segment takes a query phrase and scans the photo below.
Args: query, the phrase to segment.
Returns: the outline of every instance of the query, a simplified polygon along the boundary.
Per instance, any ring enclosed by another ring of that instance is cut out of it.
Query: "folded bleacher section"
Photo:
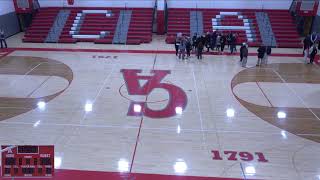
[[[138,44],[151,42],[152,38],[152,30],[153,8],[76,8],[63,8],[70,11],[69,15],[61,31],[61,33],[57,42],[62,43],[90,42],[99,43],[110,44],[114,42],[124,44]],[[23,40],[25,42],[45,42],[51,28],[54,23],[57,16],[62,8],[42,8],[33,20],[31,27],[27,31]],[[119,36],[126,38],[121,41],[115,41],[115,34]],[[131,13],[121,13],[119,12],[129,12]],[[37,33],[41,31],[41,36]]]
[[[269,17],[273,32],[275,35],[277,42],[277,47],[296,48],[300,48],[302,47],[301,43],[301,39],[297,31],[296,26],[290,13],[286,10],[268,10],[264,11],[267,12]]]
[[[40,9],[33,19],[33,20],[30,27],[26,30],[23,40],[25,42],[36,42],[40,43],[45,42],[46,39],[51,28],[55,21],[55,19],[58,14],[60,10],[60,8],[44,8]]]
[[[175,8],[168,8],[168,26],[166,42],[169,43],[173,43],[175,38],[176,34],[180,32],[188,36],[192,36],[192,32],[194,32],[194,19],[193,14],[202,14],[202,16],[198,22],[198,23],[202,23],[203,33],[212,32],[213,29],[226,34],[230,32],[237,33],[238,37],[237,43],[248,42],[249,46],[260,46],[261,44],[265,44],[280,47],[296,48],[301,47],[301,41],[291,16],[290,15],[288,10],[267,10],[263,11],[259,10],[221,9],[197,9]],[[256,16],[257,12],[262,12],[268,17],[262,19]],[[272,42],[267,40],[272,38]],[[198,24],[199,28],[200,24]]]

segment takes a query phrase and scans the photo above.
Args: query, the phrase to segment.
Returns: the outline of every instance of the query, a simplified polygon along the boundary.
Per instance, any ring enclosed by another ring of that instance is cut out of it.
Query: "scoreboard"
[[[7,145],[5,146],[1,146],[2,164],[1,168],[1,172],[2,177],[52,177],[54,174],[54,146],[35,146],[31,145],[15,146],[11,146]]]

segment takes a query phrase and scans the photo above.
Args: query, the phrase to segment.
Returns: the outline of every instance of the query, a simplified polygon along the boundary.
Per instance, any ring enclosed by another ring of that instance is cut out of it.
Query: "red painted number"
[[[263,153],[259,152],[254,153],[258,156],[258,162],[268,162],[268,161],[265,157]]]
[[[248,152],[239,152],[240,159],[244,161],[252,161],[254,158],[252,154]]]
[[[230,161],[236,161],[238,160],[237,156],[239,156],[239,159],[242,161],[252,161],[256,159],[259,162],[269,162],[265,157],[263,153],[259,152],[255,152],[254,154],[249,152],[245,152],[229,151],[223,151],[223,154],[226,155],[227,159]],[[214,150],[212,150],[212,159],[215,160],[223,160],[223,158],[221,155],[220,151]]]
[[[222,156],[221,158],[220,153],[221,152],[217,151],[212,150],[212,156],[213,154],[212,159],[215,160],[222,160]]]
[[[224,154],[228,155],[229,154],[228,160],[233,161],[237,161],[236,154],[237,156],[237,152],[235,151],[224,151]]]

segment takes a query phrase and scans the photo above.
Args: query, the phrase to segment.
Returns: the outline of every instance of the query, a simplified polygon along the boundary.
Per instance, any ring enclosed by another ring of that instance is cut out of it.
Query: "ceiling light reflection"
[[[62,161],[62,157],[58,156],[55,156],[54,159],[54,167],[55,169],[59,169],[61,167]]]
[[[177,133],[180,134],[181,130],[180,125],[178,125],[177,129]]]
[[[187,165],[183,159],[178,159],[176,163],[175,161],[174,168],[175,172],[181,174],[185,173],[187,170]]]
[[[176,114],[181,115],[182,113],[182,107],[176,107],[175,110]]]
[[[91,103],[86,103],[85,106],[85,111],[87,112],[91,112],[93,108],[93,104]]]
[[[286,131],[282,130],[281,132],[281,136],[282,134],[283,139],[287,139],[287,136]]]
[[[40,123],[41,121],[40,120],[36,122],[33,124],[33,127],[37,127]]]
[[[282,111],[280,111],[277,113],[277,117],[280,119],[282,119],[286,118],[286,113]]]
[[[37,105],[40,110],[44,110],[46,106],[46,103],[43,101],[39,101],[37,104]]]
[[[141,105],[137,104],[134,104],[134,112],[139,113],[140,113],[142,108],[141,109]]]
[[[251,166],[247,166],[245,169],[246,174],[249,175],[255,175],[256,174],[256,170],[255,167]]]
[[[235,115],[235,110],[231,108],[229,108],[228,110],[227,108],[226,114],[227,112],[227,117],[234,117]]]
[[[129,162],[125,159],[120,159],[118,162],[118,170],[121,172],[128,172],[129,170]]]

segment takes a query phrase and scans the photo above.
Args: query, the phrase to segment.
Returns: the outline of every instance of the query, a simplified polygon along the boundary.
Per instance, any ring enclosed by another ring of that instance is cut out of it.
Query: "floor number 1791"
[[[240,160],[245,161],[252,161],[256,159],[259,162],[268,162],[268,161],[265,157],[263,153],[259,152],[255,152],[254,154],[249,152],[245,152],[229,151],[223,151],[224,156],[230,161],[236,161]],[[223,160],[223,158],[220,153],[220,151],[214,150],[212,150],[212,159],[215,160]]]

